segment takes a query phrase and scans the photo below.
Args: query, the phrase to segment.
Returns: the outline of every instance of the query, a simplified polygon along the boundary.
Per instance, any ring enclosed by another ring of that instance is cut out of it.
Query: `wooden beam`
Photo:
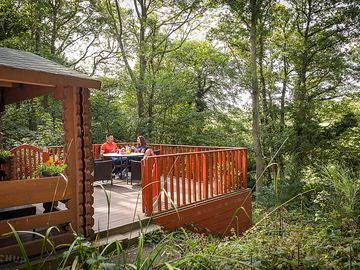
[[[30,230],[37,228],[47,228],[54,225],[63,224],[71,222],[71,218],[72,214],[70,210],[60,210],[62,211],[48,213],[37,215],[22,217],[6,220],[0,221],[0,235],[7,233],[11,231],[10,227],[8,223],[10,223],[17,231]]]
[[[4,81],[0,80],[0,87],[5,87],[9,88],[13,87],[13,83],[12,82]]]
[[[21,69],[17,68],[4,66],[0,66],[0,80],[5,81],[11,82],[15,82],[27,84],[46,85],[53,85],[76,86],[80,87],[100,89],[101,82],[97,80],[83,78],[74,76],[58,74],[48,73],[41,71]]]
[[[26,85],[22,84],[15,88],[2,88],[3,90],[2,92],[3,104],[6,105],[26,100],[41,96],[52,94],[56,93],[58,89],[53,86],[42,86]]]
[[[34,179],[20,180],[4,181],[0,182],[0,208],[4,208],[23,205],[44,202],[48,202],[54,199],[55,201],[60,200],[70,199],[72,194],[69,186],[68,188],[67,180],[60,176],[61,177],[54,177]]]
[[[53,249],[46,242],[44,246],[44,239],[37,239],[35,240],[23,243],[24,247],[28,256],[36,255],[40,253],[43,247],[44,247],[44,252],[46,251],[50,251]],[[55,244],[57,246],[61,244],[70,244],[74,239],[74,235],[71,233],[64,233],[54,236],[50,236],[51,242],[52,240]],[[0,254],[3,256],[20,256],[21,254],[18,244],[14,244],[12,245],[0,248]]]

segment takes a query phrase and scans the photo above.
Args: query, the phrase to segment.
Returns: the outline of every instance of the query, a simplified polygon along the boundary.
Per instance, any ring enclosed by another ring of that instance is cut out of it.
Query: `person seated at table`
[[[144,155],[143,159],[145,159],[151,156],[155,156],[155,154],[152,148],[147,148],[145,152],[144,151]]]
[[[111,153],[116,153],[117,149],[118,149],[117,145],[114,141],[114,138],[112,133],[108,133],[106,136],[106,141],[105,143],[101,145],[100,151],[100,155],[102,158],[104,154]]]
[[[118,149],[117,145],[114,141],[114,138],[112,133],[108,133],[106,136],[106,142],[103,144],[101,146],[100,156],[103,157],[104,154],[112,153],[116,153],[117,149]],[[122,159],[120,158],[112,157],[112,158],[114,165],[121,165],[122,163]],[[119,172],[119,170],[117,167],[113,172],[116,174],[120,173]]]
[[[145,152],[148,147],[144,137],[142,136],[138,136],[137,141],[137,152],[140,153],[145,153]]]

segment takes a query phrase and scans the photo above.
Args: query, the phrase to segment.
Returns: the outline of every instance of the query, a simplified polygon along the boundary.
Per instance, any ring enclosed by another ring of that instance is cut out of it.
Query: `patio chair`
[[[132,186],[134,180],[140,182],[141,182],[141,161],[135,160],[130,160],[130,165],[131,175],[130,180]],[[128,185],[128,180],[127,183]]]
[[[131,178],[130,177],[131,185],[132,185],[133,180],[135,180],[141,182],[141,161],[135,160],[130,160],[130,164]],[[160,150],[154,150],[154,154],[157,155],[161,154],[160,153]]]
[[[113,183],[112,175],[113,165],[112,160],[94,160],[94,166],[93,181],[111,181],[111,186]]]

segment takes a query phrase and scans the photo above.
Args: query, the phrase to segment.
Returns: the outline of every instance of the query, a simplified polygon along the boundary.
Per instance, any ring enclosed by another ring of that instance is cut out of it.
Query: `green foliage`
[[[40,147],[52,145],[63,145],[63,139],[62,107],[60,102],[54,100],[50,97],[43,97],[39,98],[36,98],[32,100],[6,106],[5,112],[3,115],[4,147],[9,149],[22,144],[29,144],[36,145]]]
[[[11,152],[7,150],[0,150],[0,158],[6,158],[10,156],[11,156]]]
[[[347,168],[343,166],[335,165],[327,165],[323,170],[322,177],[324,177],[323,182],[328,188],[323,191],[324,193],[327,191],[331,198],[327,198],[327,205],[322,206],[331,210],[328,204],[331,204],[333,209],[338,211],[340,215],[346,217],[355,218],[360,213],[357,206],[360,201],[360,180],[359,175],[351,171]],[[324,203],[324,197],[321,202]]]
[[[63,163],[59,160],[53,161],[54,160],[50,160],[45,163],[43,163],[37,167],[36,171],[34,176],[40,176],[42,175],[47,176],[45,175],[52,176],[58,176],[64,173],[65,169],[66,169],[67,165]]]

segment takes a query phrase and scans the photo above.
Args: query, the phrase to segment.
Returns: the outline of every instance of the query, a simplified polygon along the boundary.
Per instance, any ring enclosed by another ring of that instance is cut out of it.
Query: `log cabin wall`
[[[77,232],[86,236],[93,236],[93,232],[92,228],[94,222],[92,217],[94,212],[93,207],[93,196],[92,198],[93,188],[91,183],[92,161],[90,126],[89,90],[85,88],[74,87],[74,89],[64,88],[64,99],[63,103],[64,109],[64,119],[65,141],[64,148],[65,152],[64,157],[68,165],[66,172],[69,181],[69,185],[75,190],[71,208],[79,210],[74,219],[77,221],[73,225]]]
[[[84,178],[83,182],[84,186],[84,194],[83,192],[84,200],[84,209],[85,213],[84,218],[85,218],[84,225],[84,234],[92,239],[94,236],[93,226],[94,224],[94,220],[93,216],[94,214],[93,201],[94,203],[93,192],[92,177],[93,167],[92,142],[90,129],[91,125],[90,105],[89,100],[90,96],[90,92],[87,88],[83,88],[81,92],[82,103],[82,115],[83,119],[82,123],[83,133],[82,139],[83,137],[84,171]]]
[[[30,175],[20,174],[19,178],[4,182],[0,182],[0,211],[18,211],[20,207],[26,206],[25,210],[30,209],[32,213],[23,213],[18,217],[6,217],[0,221],[0,235],[10,232],[9,223],[17,230],[35,231],[41,233],[50,226],[56,225],[61,228],[61,232],[55,234],[51,237],[55,244],[71,243],[74,238],[72,231],[91,237],[93,221],[91,174],[92,168],[89,105],[89,88],[100,89],[101,82],[73,70],[31,53],[7,48],[0,47],[0,117],[5,105],[15,103],[45,95],[52,95],[56,99],[63,100],[64,118],[64,150],[62,157],[67,164],[66,177],[38,178],[32,180]],[[41,253],[43,249],[49,249],[39,237],[24,237],[24,246],[29,256]],[[18,245],[9,237],[0,237],[0,255],[18,256],[20,252]],[[47,203],[53,201],[62,201],[67,206],[55,212],[43,213],[41,208],[37,209],[42,203]],[[60,157],[60,149],[57,153]]]

